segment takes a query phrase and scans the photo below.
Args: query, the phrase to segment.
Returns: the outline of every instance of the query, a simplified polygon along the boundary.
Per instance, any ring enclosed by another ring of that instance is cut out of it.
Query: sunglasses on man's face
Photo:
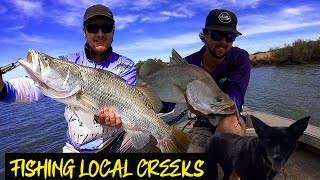
[[[226,32],[214,31],[209,31],[210,35],[211,35],[211,39],[215,41],[219,41],[218,42],[222,40],[223,38],[224,36],[226,41],[227,42],[234,42],[237,36],[237,34],[235,33]]]
[[[101,25],[95,24],[87,24],[85,27],[88,32],[92,34],[94,34],[98,33],[98,32],[100,28],[102,32],[105,33],[111,33],[114,27],[114,25],[109,23],[106,23]]]

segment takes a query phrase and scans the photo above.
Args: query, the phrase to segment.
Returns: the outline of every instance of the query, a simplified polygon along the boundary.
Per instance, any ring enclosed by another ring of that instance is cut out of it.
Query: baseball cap
[[[90,18],[96,16],[105,16],[112,20],[114,22],[112,11],[107,7],[103,5],[99,4],[97,4],[92,6],[87,9],[84,15],[83,21],[85,24],[85,20],[86,21]]]
[[[205,29],[212,30],[230,32],[235,33],[239,35],[243,35],[236,29],[237,23],[237,16],[232,12],[228,10],[224,9],[215,9],[210,11],[206,19],[205,28]]]

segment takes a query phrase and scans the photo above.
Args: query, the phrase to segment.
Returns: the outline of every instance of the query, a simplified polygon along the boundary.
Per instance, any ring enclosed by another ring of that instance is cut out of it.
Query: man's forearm
[[[1,76],[0,74],[0,92],[4,86],[4,83]]]

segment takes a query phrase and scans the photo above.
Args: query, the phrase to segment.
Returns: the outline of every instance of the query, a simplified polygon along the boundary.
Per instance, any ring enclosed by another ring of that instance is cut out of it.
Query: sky
[[[109,7],[113,13],[115,21],[115,33],[112,46],[114,51],[131,59],[136,62],[150,58],[155,58],[168,61],[173,47],[183,57],[199,50],[203,45],[198,36],[205,24],[205,20],[210,10],[217,8],[232,10],[238,16],[238,30],[243,34],[235,40],[234,45],[246,50],[251,54],[260,51],[267,51],[271,48],[277,48],[293,42],[298,39],[309,40],[318,40],[320,36],[320,0],[270,0],[266,1],[260,0],[182,0],[106,0],[102,1],[60,0],[1,0],[0,7],[0,55],[0,67],[13,62],[20,58],[25,58],[29,49],[34,49],[54,57],[71,53],[82,51],[85,42],[82,29],[83,14],[88,7],[94,4],[102,4]],[[25,75],[24,69],[19,67],[3,75],[4,79],[9,79],[20,76]]]

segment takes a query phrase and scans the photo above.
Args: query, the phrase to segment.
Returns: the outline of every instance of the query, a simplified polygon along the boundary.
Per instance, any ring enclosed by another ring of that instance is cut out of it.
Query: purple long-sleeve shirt
[[[234,100],[239,110],[242,111],[242,106],[244,103],[244,99],[245,95],[248,85],[250,77],[250,61],[248,52],[244,50],[237,47],[232,47],[221,64],[219,64],[217,68],[210,74],[222,91],[230,96],[230,98]],[[203,68],[201,61],[204,53],[205,47],[204,45],[199,51],[192,54],[184,58],[191,64],[196,65]]]

